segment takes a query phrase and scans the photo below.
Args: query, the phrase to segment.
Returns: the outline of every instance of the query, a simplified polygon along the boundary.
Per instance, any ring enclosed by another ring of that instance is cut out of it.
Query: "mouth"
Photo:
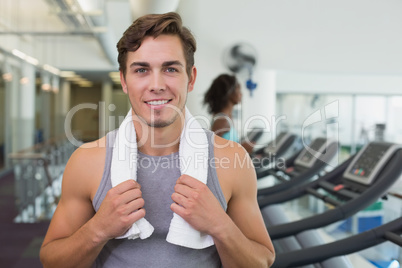
[[[171,99],[166,100],[166,99],[162,100],[157,100],[145,101],[146,104],[153,107],[159,107],[163,106],[172,101]]]

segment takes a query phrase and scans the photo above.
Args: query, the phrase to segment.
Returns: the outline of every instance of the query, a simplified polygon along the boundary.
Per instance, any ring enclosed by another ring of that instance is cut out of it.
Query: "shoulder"
[[[223,192],[228,201],[241,190],[242,192],[245,188],[249,188],[252,192],[256,187],[256,175],[254,166],[249,155],[241,145],[235,142],[221,138],[221,137],[214,135],[214,161],[219,181]]]
[[[218,136],[222,136],[225,133],[229,131],[230,131],[231,125],[228,117],[223,115],[217,115],[219,116],[215,116],[211,127],[211,130],[217,134]]]
[[[249,155],[242,145],[236,142],[229,140],[223,138],[216,135],[213,136],[214,148],[214,155],[217,161],[222,160],[224,163],[226,158],[228,162],[229,162],[227,166],[229,170],[233,170],[237,172],[244,169],[254,171],[254,166]],[[219,166],[216,167],[219,168]]]
[[[86,172],[89,168],[94,167],[99,167],[99,164],[104,165],[104,161],[106,153],[106,137],[102,138],[92,142],[86,143],[82,145],[78,148],[75,151],[72,155],[66,167],[75,169],[81,172]]]
[[[105,163],[106,149],[106,137],[92,142],[86,143],[77,148],[70,158],[66,166],[63,177],[63,191],[67,191],[72,189],[77,189],[82,192],[83,195],[87,195],[92,199],[96,191],[102,177]]]

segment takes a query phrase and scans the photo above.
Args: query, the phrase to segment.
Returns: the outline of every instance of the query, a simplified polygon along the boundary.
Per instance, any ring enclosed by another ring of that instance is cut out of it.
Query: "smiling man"
[[[186,76],[185,63],[182,51],[178,50],[177,47],[181,47],[181,42],[178,36],[173,36],[163,35],[156,38],[150,37],[144,38],[141,47],[137,49],[136,53],[131,53],[127,56],[127,60],[129,67],[125,74],[121,73],[121,79],[124,92],[129,95],[132,107],[136,116],[149,126],[159,128],[166,127],[173,123],[177,122],[178,112],[171,109],[164,109],[168,104],[176,106],[182,113],[184,110],[187,93],[193,89],[196,73],[193,67],[189,76]],[[184,88],[188,89],[185,91],[181,90]],[[158,58],[153,57],[159,54]],[[162,62],[161,59],[167,60]],[[148,90],[151,85],[152,89]],[[149,118],[152,114],[153,118]]]
[[[256,199],[256,176],[252,163],[244,149],[236,143],[227,141],[206,130],[202,130],[207,140],[207,179],[205,183],[199,178],[182,173],[180,157],[182,132],[186,130],[186,119],[191,118],[186,106],[187,94],[193,90],[197,74],[194,64],[195,40],[189,30],[183,26],[179,15],[174,12],[160,15],[147,15],[136,20],[126,31],[118,44],[120,72],[123,91],[128,95],[132,108],[125,120],[132,129],[131,138],[139,145],[134,147],[136,158],[134,175],[118,178],[121,182],[114,186],[113,163],[118,142],[126,133],[119,129],[111,132],[99,140],[82,146],[71,157],[64,172],[61,198],[50,225],[41,249],[41,262],[46,267],[270,267],[275,257],[273,246],[264,224]],[[176,216],[184,221],[177,224],[185,236],[189,229],[194,231],[196,235],[183,240],[169,237]],[[246,159],[247,165],[240,165],[235,159]]]

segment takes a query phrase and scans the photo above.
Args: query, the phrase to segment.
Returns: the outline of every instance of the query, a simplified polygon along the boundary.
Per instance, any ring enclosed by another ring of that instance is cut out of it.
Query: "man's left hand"
[[[210,190],[207,185],[192,177],[187,175],[182,175],[178,179],[174,188],[175,192],[171,195],[174,202],[171,206],[172,211],[180,216],[194,228],[199,231],[213,235],[214,231],[217,231],[223,220],[228,217],[219,202]]]

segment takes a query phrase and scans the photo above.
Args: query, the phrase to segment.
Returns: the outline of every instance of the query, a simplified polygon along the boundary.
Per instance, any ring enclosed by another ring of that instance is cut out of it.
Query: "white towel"
[[[205,132],[197,121],[186,108],[185,115],[185,124],[181,133],[179,149],[180,168],[181,174],[186,174],[193,177],[206,184],[208,173],[208,140]],[[111,179],[113,187],[128,179],[132,179],[137,180],[137,146],[136,135],[132,115],[132,110],[130,110],[120,126],[117,134],[113,150],[111,169]],[[214,244],[212,237],[196,230],[177,214],[173,213],[173,217],[166,240],[170,243],[190,248],[199,249],[208,247]],[[154,229],[152,225],[144,218],[142,218],[133,224],[133,225],[124,235],[116,238],[123,238],[134,239],[139,237],[144,240],[151,235]]]

